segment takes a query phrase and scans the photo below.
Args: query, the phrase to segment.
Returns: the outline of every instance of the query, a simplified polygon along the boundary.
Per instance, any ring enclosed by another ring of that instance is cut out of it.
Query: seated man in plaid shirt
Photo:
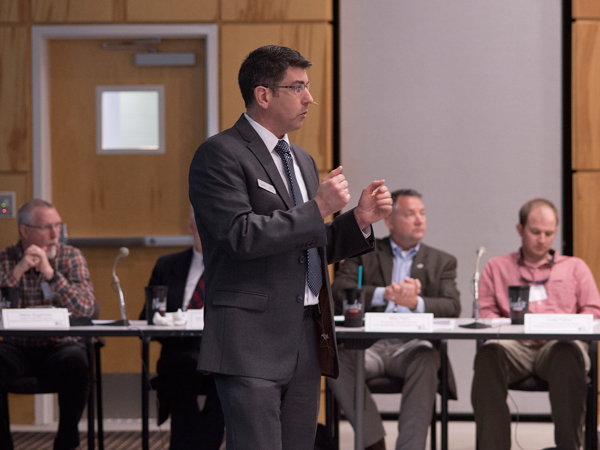
[[[18,212],[18,222],[20,241],[0,252],[0,286],[19,286],[20,307],[50,306],[67,308],[73,316],[92,317],[95,305],[93,290],[86,261],[79,250],[58,241],[62,225],[60,215],[51,204],[43,200],[33,199],[22,206]],[[75,449],[79,444],[78,424],[85,406],[89,388],[89,365],[85,346],[78,338],[68,337],[10,337],[0,342],[0,388],[13,380],[25,376],[34,376],[43,380],[58,391],[60,415],[58,432],[54,444],[54,450]],[[0,410],[0,448],[13,450],[13,446],[10,431],[5,425],[6,421]]]

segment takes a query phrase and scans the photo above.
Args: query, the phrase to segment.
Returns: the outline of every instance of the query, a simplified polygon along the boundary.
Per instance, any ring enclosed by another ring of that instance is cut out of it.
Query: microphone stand
[[[122,247],[119,252],[119,254],[115,260],[113,267],[112,278],[112,283],[116,288],[118,292],[120,304],[120,310],[122,319],[107,324],[105,325],[124,326],[129,326],[130,324],[129,320],[126,318],[124,297],[123,293],[118,276],[116,274],[116,266],[118,261],[120,257],[125,257],[129,255],[129,250],[124,247]]]
[[[486,324],[479,322],[479,292],[478,287],[480,278],[479,267],[480,260],[486,250],[482,247],[480,247],[477,252],[476,269],[474,275],[472,279],[474,296],[473,303],[473,313],[475,321],[469,324],[461,325],[459,326],[464,328],[475,329],[488,328],[491,326]]]

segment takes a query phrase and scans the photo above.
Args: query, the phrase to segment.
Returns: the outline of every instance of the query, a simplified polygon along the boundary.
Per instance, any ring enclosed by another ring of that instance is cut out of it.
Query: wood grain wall
[[[574,255],[583,258],[589,266],[595,278],[596,284],[600,286],[600,234],[598,230],[600,215],[600,85],[598,81],[600,77],[600,3],[596,0],[574,0],[572,12],[573,19],[572,32],[572,155],[573,185],[573,244]]]
[[[315,157],[321,174],[327,173],[332,167],[332,22],[332,0],[306,0],[302,2],[293,2],[286,0],[165,0],[0,0],[0,191],[16,191],[18,206],[32,197],[31,47],[31,26],[36,25],[63,24],[122,24],[159,23],[163,24],[200,23],[216,23],[219,27],[220,130],[230,127],[243,111],[243,105],[235,79],[243,57],[254,48],[267,44],[276,44],[294,47],[315,64],[310,70],[311,92],[320,105],[311,107],[310,117],[302,129],[291,136],[292,140],[305,148]],[[118,367],[125,367],[124,371],[138,371],[139,353],[139,344],[113,338],[108,342],[103,354],[103,365],[116,372]],[[16,220],[0,218],[0,248],[16,242],[18,238]],[[22,417],[26,423],[33,417],[22,401],[11,401],[11,417]],[[147,280],[154,260],[144,263],[144,270],[134,271],[132,275]],[[107,267],[89,267],[93,271],[100,273]],[[161,251],[167,254],[178,249],[168,248]],[[91,253],[102,253],[102,250],[87,250]],[[150,367],[155,365],[156,349]],[[110,348],[119,348],[118,353]]]

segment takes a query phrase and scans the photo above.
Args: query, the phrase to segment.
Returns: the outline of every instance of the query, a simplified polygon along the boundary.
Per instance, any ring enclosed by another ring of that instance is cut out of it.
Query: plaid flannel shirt
[[[16,280],[13,275],[13,271],[18,262],[22,259],[24,251],[20,242],[0,252],[0,286],[18,286],[20,290],[20,307],[24,308],[44,305],[67,308],[70,314],[74,316],[92,317],[94,310],[94,295],[86,260],[77,248],[59,243],[57,249],[56,257],[49,261],[54,269],[54,277],[46,282],[44,275],[32,268],[24,274],[20,280]],[[71,337],[12,337],[3,339],[15,345],[24,346],[47,347],[66,342],[77,342],[81,338]],[[47,283],[46,295],[42,287],[42,283]]]

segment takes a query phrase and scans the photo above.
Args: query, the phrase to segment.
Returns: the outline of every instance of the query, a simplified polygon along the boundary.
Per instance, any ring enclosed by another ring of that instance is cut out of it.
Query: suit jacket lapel
[[[394,265],[392,248],[391,247],[390,238],[386,239],[383,239],[377,243],[382,246],[382,251],[377,253],[380,262],[379,266],[382,270],[382,276],[384,280],[385,286],[389,286],[392,282],[393,266]]]
[[[193,249],[191,248],[184,252],[181,258],[178,258],[172,266],[169,278],[170,287],[169,288],[168,297],[173,303],[167,307],[168,311],[177,311],[178,308],[182,308],[185,292],[185,288],[189,271],[193,256]]]
[[[428,253],[428,247],[421,243],[420,248],[418,252],[414,257],[413,262],[411,268],[411,278],[416,278],[420,280],[422,286],[425,286],[426,276],[426,269]]]
[[[235,125],[235,127],[246,142],[246,146],[250,150],[263,166],[276,190],[285,203],[287,208],[291,208],[295,206],[294,202],[289,193],[269,151],[260,137],[243,115],[242,115]]]

